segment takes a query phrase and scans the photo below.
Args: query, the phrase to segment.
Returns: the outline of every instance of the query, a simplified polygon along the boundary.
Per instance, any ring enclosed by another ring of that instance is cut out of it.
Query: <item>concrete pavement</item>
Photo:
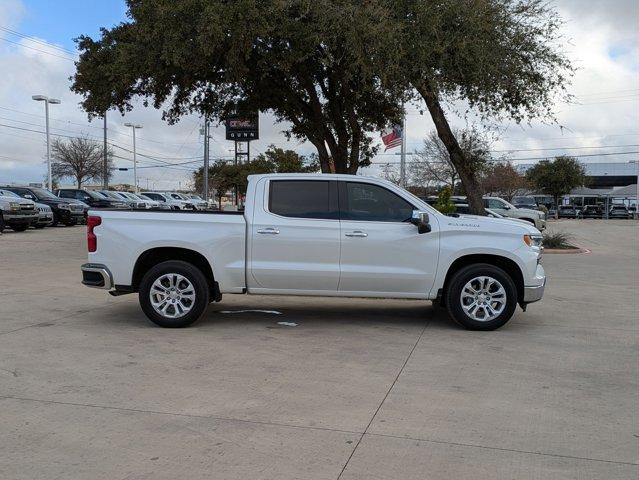
[[[205,319],[188,330],[162,330],[151,325],[141,312],[134,295],[115,298],[80,285],[79,265],[86,259],[83,227],[8,232],[0,238],[0,479],[9,479],[375,479],[639,479],[639,325],[637,289],[639,285],[639,223],[623,221],[561,221],[550,228],[574,233],[579,244],[592,250],[592,255],[549,255],[543,260],[550,278],[544,301],[521,312],[500,332],[464,332],[428,303],[403,301],[226,296],[221,304],[212,305]],[[281,311],[281,315],[260,312],[222,313],[253,309]],[[277,324],[281,321],[297,323],[294,328]]]

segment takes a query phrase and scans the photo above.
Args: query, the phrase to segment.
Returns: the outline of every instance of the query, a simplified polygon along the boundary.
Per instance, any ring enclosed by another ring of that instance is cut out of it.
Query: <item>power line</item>
[[[23,43],[17,42],[0,36],[0,40],[1,40],[29,49],[48,55],[73,62],[77,61],[73,58],[60,55],[30,46]]]
[[[73,55],[77,55],[77,52],[72,51],[56,45],[38,39],[33,37],[11,29],[0,25],[0,29],[8,33],[28,40],[35,43],[59,50],[59,51]]]

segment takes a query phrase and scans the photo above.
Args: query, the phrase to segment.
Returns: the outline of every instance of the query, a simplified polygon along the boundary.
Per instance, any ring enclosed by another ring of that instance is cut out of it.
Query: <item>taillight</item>
[[[97,216],[88,216],[87,221],[87,236],[88,252],[95,252],[97,249],[97,238],[94,232],[94,227],[101,225],[101,217]]]

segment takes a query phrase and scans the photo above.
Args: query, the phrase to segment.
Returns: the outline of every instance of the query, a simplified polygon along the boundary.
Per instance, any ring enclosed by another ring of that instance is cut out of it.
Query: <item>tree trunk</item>
[[[416,89],[424,99],[437,131],[438,136],[446,147],[452,163],[455,167],[466,192],[470,211],[474,214],[480,215],[484,215],[485,211],[483,202],[481,185],[472,165],[465,157],[464,153],[455,137],[453,132],[442,108],[436,93],[432,90],[426,81],[422,81],[414,84]]]

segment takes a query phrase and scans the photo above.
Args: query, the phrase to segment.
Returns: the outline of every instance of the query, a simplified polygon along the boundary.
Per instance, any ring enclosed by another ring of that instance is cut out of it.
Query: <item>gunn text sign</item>
[[[259,125],[258,114],[252,115],[235,115],[231,116],[226,119],[226,140],[243,141],[259,140]]]

